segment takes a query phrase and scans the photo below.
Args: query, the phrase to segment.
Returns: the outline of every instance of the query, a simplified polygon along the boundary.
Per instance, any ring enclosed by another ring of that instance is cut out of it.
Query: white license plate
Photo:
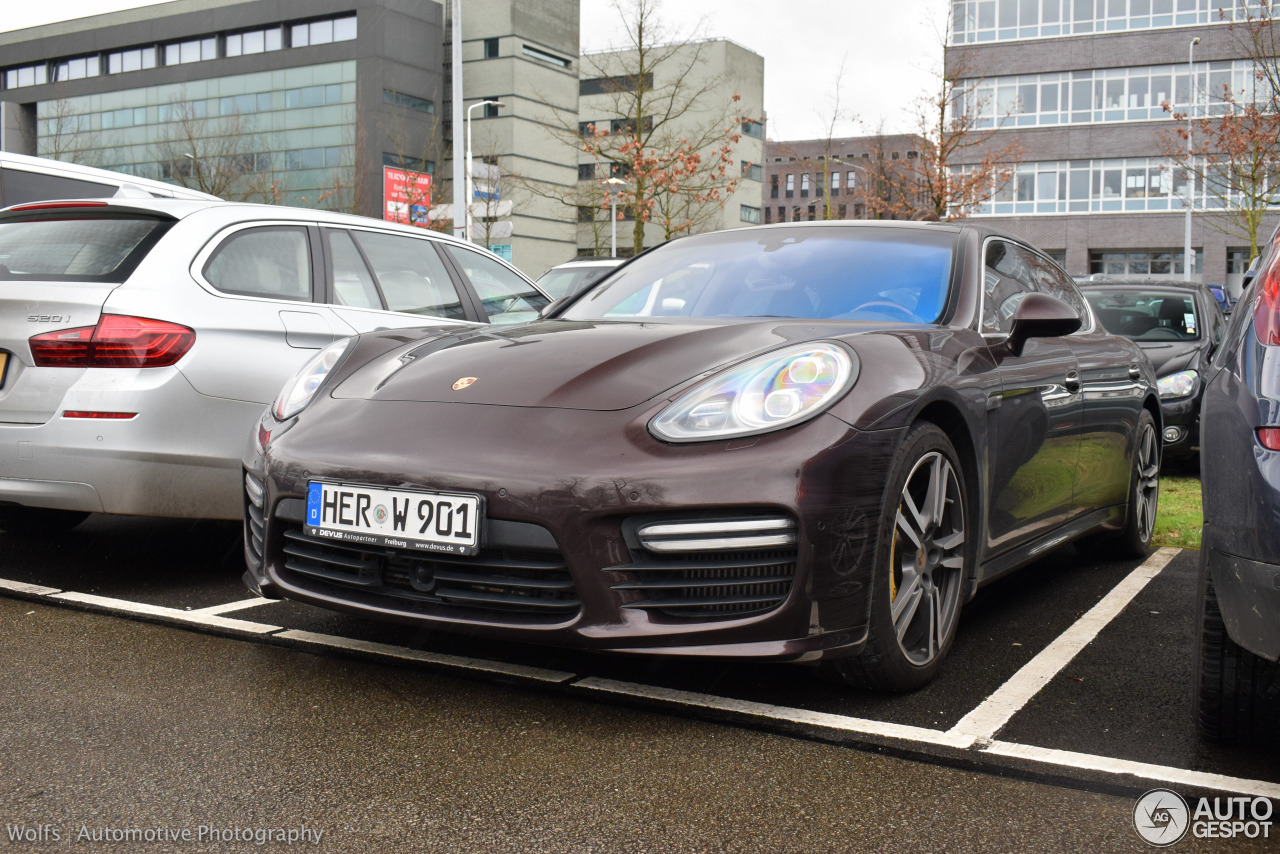
[[[379,488],[317,481],[308,484],[306,528],[309,535],[366,545],[382,546],[467,555],[478,552],[482,499],[479,495]]]

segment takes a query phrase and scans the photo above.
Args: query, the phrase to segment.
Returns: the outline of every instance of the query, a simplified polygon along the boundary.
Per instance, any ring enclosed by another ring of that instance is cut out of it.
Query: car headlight
[[[788,347],[744,362],[700,383],[670,404],[650,422],[649,429],[657,438],[671,442],[697,442],[764,433],[793,425],[817,415],[842,395],[857,378],[856,357],[835,344],[820,343]]]
[[[1158,379],[1158,390],[1161,398],[1180,398],[1190,396],[1195,391],[1198,374],[1193,370],[1186,370],[1162,377]]]
[[[294,416],[305,408],[311,401],[330,371],[343,355],[352,339],[348,338],[332,344],[322,350],[304,365],[294,377],[287,382],[272,406],[272,412],[277,421],[283,421]]]

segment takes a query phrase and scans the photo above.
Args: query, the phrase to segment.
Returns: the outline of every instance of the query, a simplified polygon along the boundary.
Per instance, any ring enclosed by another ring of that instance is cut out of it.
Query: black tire
[[[1239,742],[1259,747],[1280,747],[1280,665],[1261,658],[1236,645],[1228,635],[1218,605],[1211,577],[1205,571],[1202,584],[1200,632],[1197,641],[1197,673],[1193,699],[1194,715],[1201,735],[1208,740],[1220,742]]]
[[[1144,557],[1149,553],[1158,509],[1161,440],[1156,431],[1154,418],[1145,408],[1140,415],[1135,433],[1134,453],[1131,462],[1131,478],[1126,523],[1116,538],[1122,557]]]
[[[872,599],[868,640],[860,656],[832,661],[825,665],[828,677],[842,683],[879,690],[904,692],[917,689],[932,681],[952,644],[973,555],[968,494],[956,451],[945,433],[933,423],[922,422],[914,426],[905,439],[889,475],[878,533],[876,557],[870,586]],[[940,486],[943,498],[931,508],[921,499]]]
[[[0,507],[0,529],[15,535],[33,535],[59,533],[71,530],[85,520],[90,514],[85,512],[15,506]]]

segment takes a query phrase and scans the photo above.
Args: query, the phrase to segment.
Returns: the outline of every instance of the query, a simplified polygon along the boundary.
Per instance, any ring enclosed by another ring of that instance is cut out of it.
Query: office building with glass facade
[[[962,109],[1002,140],[1016,135],[1023,149],[1014,177],[974,214],[1027,239],[1059,257],[1072,275],[1183,276],[1184,226],[1188,204],[1192,210],[1193,279],[1226,284],[1236,290],[1248,261],[1248,240],[1223,217],[1224,200],[1173,164],[1166,152],[1179,142],[1173,113],[1199,118],[1223,114],[1227,108],[1220,94],[1228,90],[1244,101],[1252,97],[1253,70],[1236,24],[1258,10],[1255,0],[952,0],[952,26],[945,60],[949,73],[961,77]],[[1269,236],[1280,216],[1265,217],[1262,237]]]
[[[177,0],[167,3],[0,34],[0,99],[4,150],[68,160],[186,185],[232,199],[318,206],[382,217],[384,164],[433,174],[444,157],[438,107],[443,79],[443,7],[428,0]]]

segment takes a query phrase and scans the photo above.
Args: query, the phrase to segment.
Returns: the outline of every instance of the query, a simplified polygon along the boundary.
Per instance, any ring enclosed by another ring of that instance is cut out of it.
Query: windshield
[[[640,257],[570,307],[562,317],[576,320],[681,317],[743,317],[766,316],[924,323],[936,322],[945,304],[950,280],[955,232],[939,229],[852,226],[836,228],[789,228],[740,230],[682,238]]]
[[[1085,290],[1084,295],[1093,307],[1096,317],[1108,331],[1139,342],[1181,340],[1197,340],[1202,336],[1200,318],[1193,295],[1187,292],[1158,289],[1136,289],[1132,290]]]

